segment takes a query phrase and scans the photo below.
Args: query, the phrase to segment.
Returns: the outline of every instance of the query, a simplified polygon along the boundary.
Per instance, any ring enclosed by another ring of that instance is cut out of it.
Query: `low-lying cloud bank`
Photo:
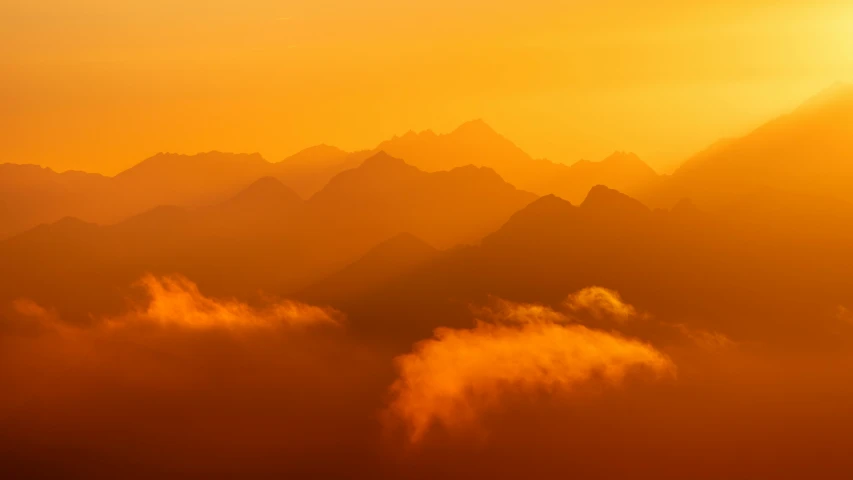
[[[399,376],[391,388],[392,399],[386,413],[391,424],[402,423],[411,444],[420,442],[435,425],[450,431],[476,429],[483,415],[499,407],[505,397],[513,394],[570,393],[583,384],[592,383],[615,387],[620,385],[626,376],[644,371],[656,379],[674,375],[677,368],[670,359],[654,347],[639,340],[573,323],[572,313],[579,310],[591,310],[596,317],[608,317],[624,323],[637,315],[633,307],[624,303],[615,292],[595,287],[569,295],[563,313],[543,305],[515,303],[496,298],[491,305],[472,309],[478,318],[475,327],[470,329],[437,328],[433,338],[417,343],[412,352],[395,358]]]
[[[192,472],[207,479],[239,467],[240,473],[249,468],[276,478],[308,472],[322,478],[339,478],[357,472],[380,472],[399,445],[397,434],[405,435],[406,445],[441,446],[442,431],[468,442],[470,433],[493,432],[486,444],[525,447],[524,441],[506,431],[528,433],[542,429],[524,424],[525,409],[507,411],[507,407],[532,405],[534,411],[576,412],[585,425],[554,418],[554,431],[568,436],[572,428],[596,429],[620,412],[607,405],[632,403],[651,391],[655,401],[667,399],[669,390],[653,383],[675,378],[676,363],[660,349],[665,342],[643,332],[646,325],[662,325],[609,290],[594,286],[571,294],[556,307],[495,298],[471,309],[472,328],[440,328],[403,355],[392,345],[373,344],[369,338],[349,336],[345,314],[334,309],[285,300],[272,300],[260,305],[207,296],[192,281],[179,276],[145,276],[136,284],[141,293],[122,315],[96,319],[87,325],[67,324],[53,309],[22,298],[9,307],[15,327],[0,331],[0,459],[16,477],[113,477],[130,464],[142,478],[162,478],[164,472]],[[697,345],[726,346],[726,337],[681,326],[660,327],[694,352]],[[403,458],[400,468],[407,473],[414,458],[429,463],[429,446]],[[685,362],[675,388],[690,382],[690,365]],[[383,431],[391,434],[394,446],[381,443]],[[42,456],[44,451],[85,453]],[[584,401],[588,392],[597,396],[592,404]],[[665,350],[679,360],[678,351]]]
[[[232,330],[262,328],[301,328],[313,326],[342,326],[345,320],[343,313],[328,307],[320,307],[290,300],[274,300],[261,307],[255,307],[235,299],[218,299],[203,295],[195,283],[180,275],[158,276],[146,274],[135,285],[144,291],[145,302],[134,304],[124,315],[95,319],[95,326],[117,329],[138,327],[142,325],[192,329],[223,329]],[[23,320],[39,326],[70,331],[73,327],[61,324],[57,313],[23,297],[13,302],[12,307],[14,314]],[[91,330],[91,327],[84,327],[79,330]]]
[[[159,277],[148,274],[137,283],[144,288],[149,298],[148,304],[137,308],[126,317],[111,320],[112,325],[120,325],[129,320],[147,321],[164,325],[180,326],[189,328],[294,327],[302,327],[316,325],[342,325],[344,318],[343,314],[333,309],[315,306],[289,300],[275,301],[261,308],[254,308],[245,303],[231,299],[215,299],[204,296],[193,282],[179,275]]]
[[[300,463],[292,457],[301,451],[319,452],[332,447],[356,451],[373,422],[368,415],[356,415],[352,412],[376,410],[376,393],[388,384],[377,373],[388,361],[346,337],[342,312],[282,299],[256,307],[236,300],[207,297],[189,280],[176,276],[165,277],[145,276],[138,284],[144,296],[123,315],[95,319],[88,325],[70,325],[49,308],[23,298],[12,303],[4,315],[16,328],[0,331],[0,453],[5,472],[14,472],[17,478],[32,476],[110,476],[118,464],[137,465],[147,478],[158,478],[160,472],[188,471],[219,473],[233,465],[284,472]],[[78,451],[80,455],[53,455],[38,460],[29,456],[42,451]]]

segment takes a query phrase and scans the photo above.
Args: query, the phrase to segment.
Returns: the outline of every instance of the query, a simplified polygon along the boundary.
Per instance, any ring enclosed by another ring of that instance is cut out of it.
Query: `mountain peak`
[[[336,203],[341,201],[340,195],[349,196],[358,191],[360,196],[366,192],[375,192],[379,190],[395,189],[404,188],[400,185],[428,174],[400,159],[393,157],[382,150],[361,162],[359,166],[339,173],[330,179],[324,187],[311,197],[310,202],[314,204],[328,202]]]
[[[498,135],[497,132],[482,119],[475,119],[464,123],[457,127],[450,135],[473,136],[477,137],[488,136],[494,136]]]
[[[617,151],[600,161],[579,160],[570,166],[577,173],[583,172],[588,175],[592,175],[597,179],[597,183],[615,184],[621,186],[631,185],[643,181],[650,181],[658,176],[657,172],[647,164],[637,155],[631,152]]]
[[[581,208],[588,210],[608,213],[623,212],[633,215],[650,213],[650,209],[637,200],[616,190],[607,187],[603,185],[596,185],[591,189],[582,203]]]
[[[404,160],[391,156],[383,150],[381,150],[365,160],[362,164],[360,168],[371,169],[381,169],[405,167],[414,168],[407,164]]]
[[[178,225],[185,224],[190,217],[190,213],[185,209],[179,206],[171,205],[160,205],[133,216],[119,223],[112,226],[113,229],[118,229],[126,231],[133,230],[141,230],[170,229]]]
[[[214,168],[218,169],[226,166],[232,169],[248,169],[256,170],[267,166],[268,162],[258,153],[247,154],[229,153],[213,151],[190,155],[164,152],[158,153],[119,173],[115,178],[120,179],[129,179],[151,175],[160,176],[167,176],[172,175],[179,170],[185,173],[198,174],[201,168]]]
[[[550,193],[549,195],[542,196],[532,202],[524,208],[514,214],[510,222],[523,218],[549,218],[560,217],[574,212],[576,207],[570,202]]]
[[[477,166],[470,164],[450,169],[447,173],[457,178],[469,180],[485,180],[500,183],[506,183],[504,179],[493,169],[488,167]]]
[[[320,303],[324,303],[332,299],[344,299],[355,298],[424,264],[437,257],[441,252],[411,233],[401,233],[376,245],[361,257],[341,270],[302,291],[299,296]]]
[[[251,162],[264,160],[260,153],[238,153],[224,152],[216,150],[212,150],[207,152],[201,152],[193,154],[186,154],[170,152],[159,152],[141,163],[148,161],[179,160],[221,160],[242,161]]]
[[[514,214],[510,218],[500,229],[483,239],[482,244],[486,246],[492,246],[523,243],[532,239],[544,238],[557,232],[563,232],[566,226],[572,225],[572,219],[577,217],[578,208],[573,205],[568,201],[554,195],[550,194],[538,198]]]
[[[96,224],[82,220],[76,217],[70,216],[66,216],[54,222],[41,224],[12,238],[20,241],[44,235],[65,238],[87,238],[101,227]]]
[[[226,203],[230,205],[274,206],[275,205],[299,203],[303,200],[294,192],[280,181],[275,178],[267,176],[257,180],[233,197]]]
[[[8,170],[27,171],[37,172],[58,173],[49,167],[33,164],[19,164],[6,162],[4,163],[0,163],[0,169]]]
[[[604,163],[621,164],[642,162],[638,155],[632,152],[616,151],[601,161]]]
[[[345,151],[335,146],[322,143],[317,145],[303,149],[301,152],[303,153],[307,152],[316,153],[314,152],[323,153],[331,153],[346,154]]]
[[[346,156],[347,152],[337,147],[324,144],[320,144],[303,149],[281,161],[280,164],[297,165],[303,165],[322,163],[328,163],[331,161],[339,160]]]

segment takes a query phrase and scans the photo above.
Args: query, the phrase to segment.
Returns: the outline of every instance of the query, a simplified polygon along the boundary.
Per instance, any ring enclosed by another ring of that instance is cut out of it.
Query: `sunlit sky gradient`
[[[853,81],[853,1],[653,1],[355,0],[3,0],[0,13],[0,161],[115,173],[161,150],[188,153],[211,150],[258,152],[275,161],[304,147],[323,142],[349,149],[370,148],[390,135],[430,128],[441,133],[468,119],[483,118],[534,156],[570,163],[580,158],[599,159],[615,149],[634,151],[662,171],[721,137],[740,134],[838,81]]]

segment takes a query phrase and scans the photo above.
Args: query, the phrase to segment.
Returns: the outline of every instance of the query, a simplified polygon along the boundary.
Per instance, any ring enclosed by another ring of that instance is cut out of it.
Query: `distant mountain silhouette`
[[[158,154],[113,177],[71,172],[58,173],[35,166],[2,166],[0,173],[0,239],[42,223],[53,222],[65,216],[73,216],[97,223],[114,223],[159,205],[202,206],[222,202],[270,171],[270,164],[257,154],[249,155],[210,152],[194,155]]]
[[[318,145],[301,151],[271,166],[269,175],[274,176],[293,189],[303,198],[308,198],[324,187],[328,181],[340,172],[356,167],[373,153],[369,151],[362,151],[350,153],[328,145]]]
[[[580,207],[553,195],[541,197],[516,213],[499,229],[483,239],[480,245],[453,250],[356,299],[337,297],[331,289],[313,300],[344,308],[351,313],[353,325],[373,333],[384,332],[396,338],[417,339],[439,325],[467,325],[466,310],[469,302],[487,301],[490,294],[518,301],[557,304],[569,293],[594,284],[617,290],[642,310],[655,312],[659,319],[748,338],[796,339],[795,333],[808,321],[810,334],[821,335],[833,320],[830,315],[815,317],[816,304],[829,312],[837,305],[853,302],[853,279],[847,273],[853,266],[850,244],[853,240],[853,228],[838,226],[802,237],[782,235],[762,228],[748,228],[723,216],[704,213],[686,199],[671,210],[652,211],[634,199],[600,185],[592,189]],[[650,335],[657,323],[636,327]],[[409,320],[404,325],[393,322],[404,315]],[[780,295],[790,301],[779,302]]]
[[[62,187],[68,190],[77,190],[83,188],[96,188],[106,182],[108,177],[100,175],[76,171],[69,171],[58,173],[47,167],[42,167],[34,165],[21,165],[3,162],[0,166],[0,186],[5,193],[12,190],[31,188],[38,188],[45,189],[57,187]]]
[[[283,166],[294,167],[327,167],[336,166],[343,162],[350,153],[336,147],[324,144],[306,148],[278,163]]]
[[[554,193],[577,202],[581,201],[591,186],[602,184],[628,192],[643,192],[657,185],[659,178],[656,172],[634,154],[617,152],[600,162],[580,161],[571,166],[531,157],[512,142],[499,134],[481,119],[463,123],[448,134],[437,134],[430,130],[419,132],[410,131],[382,142],[373,150],[346,154],[338,149],[324,145],[309,148],[275,165],[275,175],[306,198],[312,195],[337,173],[355,167],[371,155],[384,152],[426,172],[444,171],[468,165],[491,168],[508,182],[521,189],[541,195]]]
[[[849,161],[853,156],[853,121],[853,87],[841,84],[819,95],[791,113],[766,124],[743,138],[721,141],[687,161],[672,176],[660,177],[634,154],[618,152],[599,162],[579,161],[571,166],[533,158],[480,120],[465,123],[449,133],[411,132],[381,143],[376,149],[350,153],[325,145],[308,148],[278,163],[269,163],[257,154],[248,155],[211,152],[195,155],[158,154],[111,178],[79,172],[60,173],[30,165],[0,165],[0,239],[36,226],[70,216],[101,224],[115,223],[159,205],[198,207],[219,204],[262,177],[274,177],[305,199],[317,194],[337,175],[357,167],[381,151],[424,172],[446,171],[469,165],[489,168],[511,185],[538,195],[555,194],[579,205],[591,187],[601,184],[642,200],[650,206],[669,208],[682,198],[690,198],[701,208],[734,212],[745,202],[753,216],[742,220],[748,223],[774,218],[773,208],[765,201],[755,201],[762,191],[778,199],[790,196],[784,203],[816,202],[805,206],[802,213],[825,210],[821,198],[853,202],[853,167]],[[414,233],[439,247],[448,243],[431,234]],[[768,205],[768,212],[758,212],[757,205]],[[844,207],[838,205],[838,215],[845,218]],[[465,175],[458,171],[450,177],[458,179]]]
[[[132,191],[140,195],[146,195],[151,198],[141,197],[138,202],[150,204],[206,205],[224,200],[268,172],[269,164],[258,154],[233,154],[214,151],[197,155],[159,154],[147,159],[115,176],[113,184],[125,191]]]
[[[475,120],[461,125],[450,133],[438,135],[429,130],[419,133],[411,132],[399,137],[395,137],[380,144],[376,149],[386,151],[391,155],[406,159],[410,164],[427,171],[446,170],[467,164],[489,167],[499,171],[508,168],[514,168],[520,163],[528,163],[533,159],[510,141],[496,132],[482,120]]]
[[[197,281],[200,286],[217,294],[249,297],[261,291],[280,293],[293,291],[317,281],[355,261],[378,244],[402,232],[410,232],[430,244],[443,247],[476,242],[505,222],[514,212],[536,199],[535,195],[518,190],[489,169],[468,167],[429,174],[385,154],[377,154],[357,168],[341,173],[316,195],[305,202],[275,178],[262,178],[227,200],[213,206],[190,209],[178,206],[160,206],[113,225],[99,226],[72,220],[40,227],[0,243],[0,260],[8,274],[0,282],[0,301],[38,294],[42,300],[86,318],[87,309],[99,308],[93,292],[113,292],[116,285],[128,285],[145,272],[181,273]]]
[[[738,201],[742,197],[763,190],[774,190],[791,194],[834,198],[853,203],[853,105],[853,86],[839,84],[804,103],[801,107],[762,126],[744,137],[718,143],[688,160],[653,194],[648,196],[648,201],[658,205],[672,205],[678,198],[689,196],[701,205],[718,206]]]
[[[569,185],[562,190],[563,196],[572,201],[585,195],[591,186],[601,184],[631,195],[642,192],[659,184],[660,178],[657,173],[635,154],[626,152],[615,152],[600,162],[594,162],[582,160],[572,165],[570,174],[566,174],[558,180]]]
[[[397,157],[405,159],[408,163],[426,171],[444,170],[468,164],[492,168],[506,180],[519,188],[541,195],[556,194],[579,203],[592,185],[602,184],[628,192],[639,192],[658,184],[658,174],[633,154],[617,152],[601,162],[580,161],[570,166],[539,159],[534,159],[510,141],[496,132],[482,120],[475,120],[462,125],[450,133],[438,135],[429,130],[421,133],[410,132],[381,143],[377,148]]]
[[[111,178],[74,172],[58,173],[35,166],[3,166],[0,170],[0,186],[15,185],[0,191],[0,239],[43,223],[50,223],[68,215],[101,224],[114,223],[159,205],[175,205],[189,207],[209,206],[223,201],[263,176],[276,178],[305,200],[319,192],[336,175],[355,168],[382,151],[426,172],[438,172],[471,165],[490,168],[512,185],[535,194],[554,193],[579,203],[591,186],[602,184],[627,192],[648,191],[660,178],[635,155],[618,153],[601,162],[582,161],[570,166],[532,158],[480,119],[462,125],[449,134],[438,135],[430,131],[419,133],[410,132],[381,143],[376,149],[349,153],[332,146],[320,145],[305,149],[277,163],[269,163],[257,154],[236,154],[213,152],[190,155],[161,153],[149,158]]]
[[[628,196],[618,191],[603,185],[595,185],[589,192],[579,207],[606,215],[625,217],[639,217],[651,213],[649,209],[639,201]]]
[[[331,180],[326,187],[311,198],[306,205],[310,218],[316,222],[313,228],[322,231],[336,232],[334,236],[345,235],[355,248],[366,248],[401,231],[406,231],[439,248],[448,248],[460,243],[475,242],[502,224],[514,212],[534,200],[536,195],[521,191],[506,182],[491,169],[468,166],[440,172],[427,173],[385,153],[381,152],[366,160],[357,168],[343,172]]]
[[[40,223],[57,221],[63,217],[77,213],[89,207],[93,198],[99,198],[109,187],[110,179],[101,175],[72,171],[58,173],[49,168],[32,165],[7,164],[0,164],[0,238],[4,238],[32,227]]]
[[[225,206],[249,208],[269,209],[284,208],[302,203],[302,198],[276,178],[270,177],[263,177],[250,185],[230,199],[223,203]]]
[[[319,282],[301,291],[298,297],[308,300],[312,298],[321,299],[331,296],[340,299],[352,299],[380,287],[386,282],[391,281],[437,257],[440,252],[414,235],[403,233],[385,241],[368,251],[365,255],[343,269],[325,278]]]

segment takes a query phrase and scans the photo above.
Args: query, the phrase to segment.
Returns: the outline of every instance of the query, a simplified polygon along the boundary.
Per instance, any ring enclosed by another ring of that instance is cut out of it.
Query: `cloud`
[[[473,329],[435,329],[434,338],[417,343],[412,352],[395,358],[399,376],[390,389],[392,399],[386,413],[391,422],[402,422],[411,443],[419,443],[433,426],[439,425],[450,431],[456,431],[476,428],[484,414],[500,405],[504,398],[511,394],[534,394],[538,392],[570,393],[583,384],[591,382],[608,386],[618,386],[625,377],[639,370],[645,370],[657,378],[675,374],[675,366],[668,357],[646,343],[620,335],[565,322],[566,316],[549,308],[500,300],[494,306],[479,312],[493,312],[492,323],[479,320]]]
[[[58,321],[58,316],[55,311],[46,309],[37,303],[29,299],[22,298],[12,302],[12,310],[18,315],[28,320],[39,322],[48,321],[52,323]]]
[[[708,351],[716,351],[727,350],[736,347],[737,343],[725,335],[719,332],[711,331],[700,329],[691,328],[683,324],[674,324],[673,327],[685,337],[698,347]]]
[[[576,314],[587,314],[598,320],[610,319],[622,323],[638,318],[638,313],[633,306],[624,302],[618,292],[602,287],[594,286],[585,288],[568,296],[564,303],[567,310]]]
[[[298,452],[360,448],[362,423],[357,422],[375,409],[375,393],[385,388],[375,380],[389,360],[349,339],[341,325],[344,316],[334,310],[291,301],[274,301],[255,307],[233,299],[208,298],[187,278],[146,276],[138,283],[146,297],[126,313],[81,325],[66,323],[52,310],[27,299],[16,300],[8,311],[15,321],[35,325],[41,328],[0,331],[0,418],[9,420],[0,434],[0,451],[9,451],[25,439],[53,451],[78,450],[92,453],[84,458],[69,458],[68,472],[96,457],[169,471],[180,465],[209,465],[211,472],[220,472],[249,457],[264,465],[292,465]]]
[[[291,327],[303,327],[313,325],[340,325],[343,321],[343,314],[331,308],[325,308],[288,300],[277,301],[261,308],[255,308],[243,302],[231,299],[216,299],[204,296],[193,282],[179,275],[158,277],[148,274],[137,283],[147,292],[148,303],[120,318],[110,319],[109,323],[115,326],[120,326],[132,320],[192,328],[244,328],[248,327],[267,328],[286,326]]]
[[[476,318],[489,321],[495,323],[518,324],[553,323],[569,323],[573,321],[565,314],[554,310],[546,305],[527,303],[516,303],[492,296],[490,303],[486,305],[475,305],[470,308]]]
[[[517,303],[495,297],[491,298],[489,304],[472,306],[471,310],[477,319],[486,319],[493,323],[525,324],[530,323],[556,323],[565,324],[579,321],[585,318],[591,318],[595,320],[606,320],[623,323],[636,319],[645,318],[631,305],[624,302],[618,292],[603,287],[593,286],[569,294],[560,306],[562,311],[558,311],[545,305],[530,303]]]

